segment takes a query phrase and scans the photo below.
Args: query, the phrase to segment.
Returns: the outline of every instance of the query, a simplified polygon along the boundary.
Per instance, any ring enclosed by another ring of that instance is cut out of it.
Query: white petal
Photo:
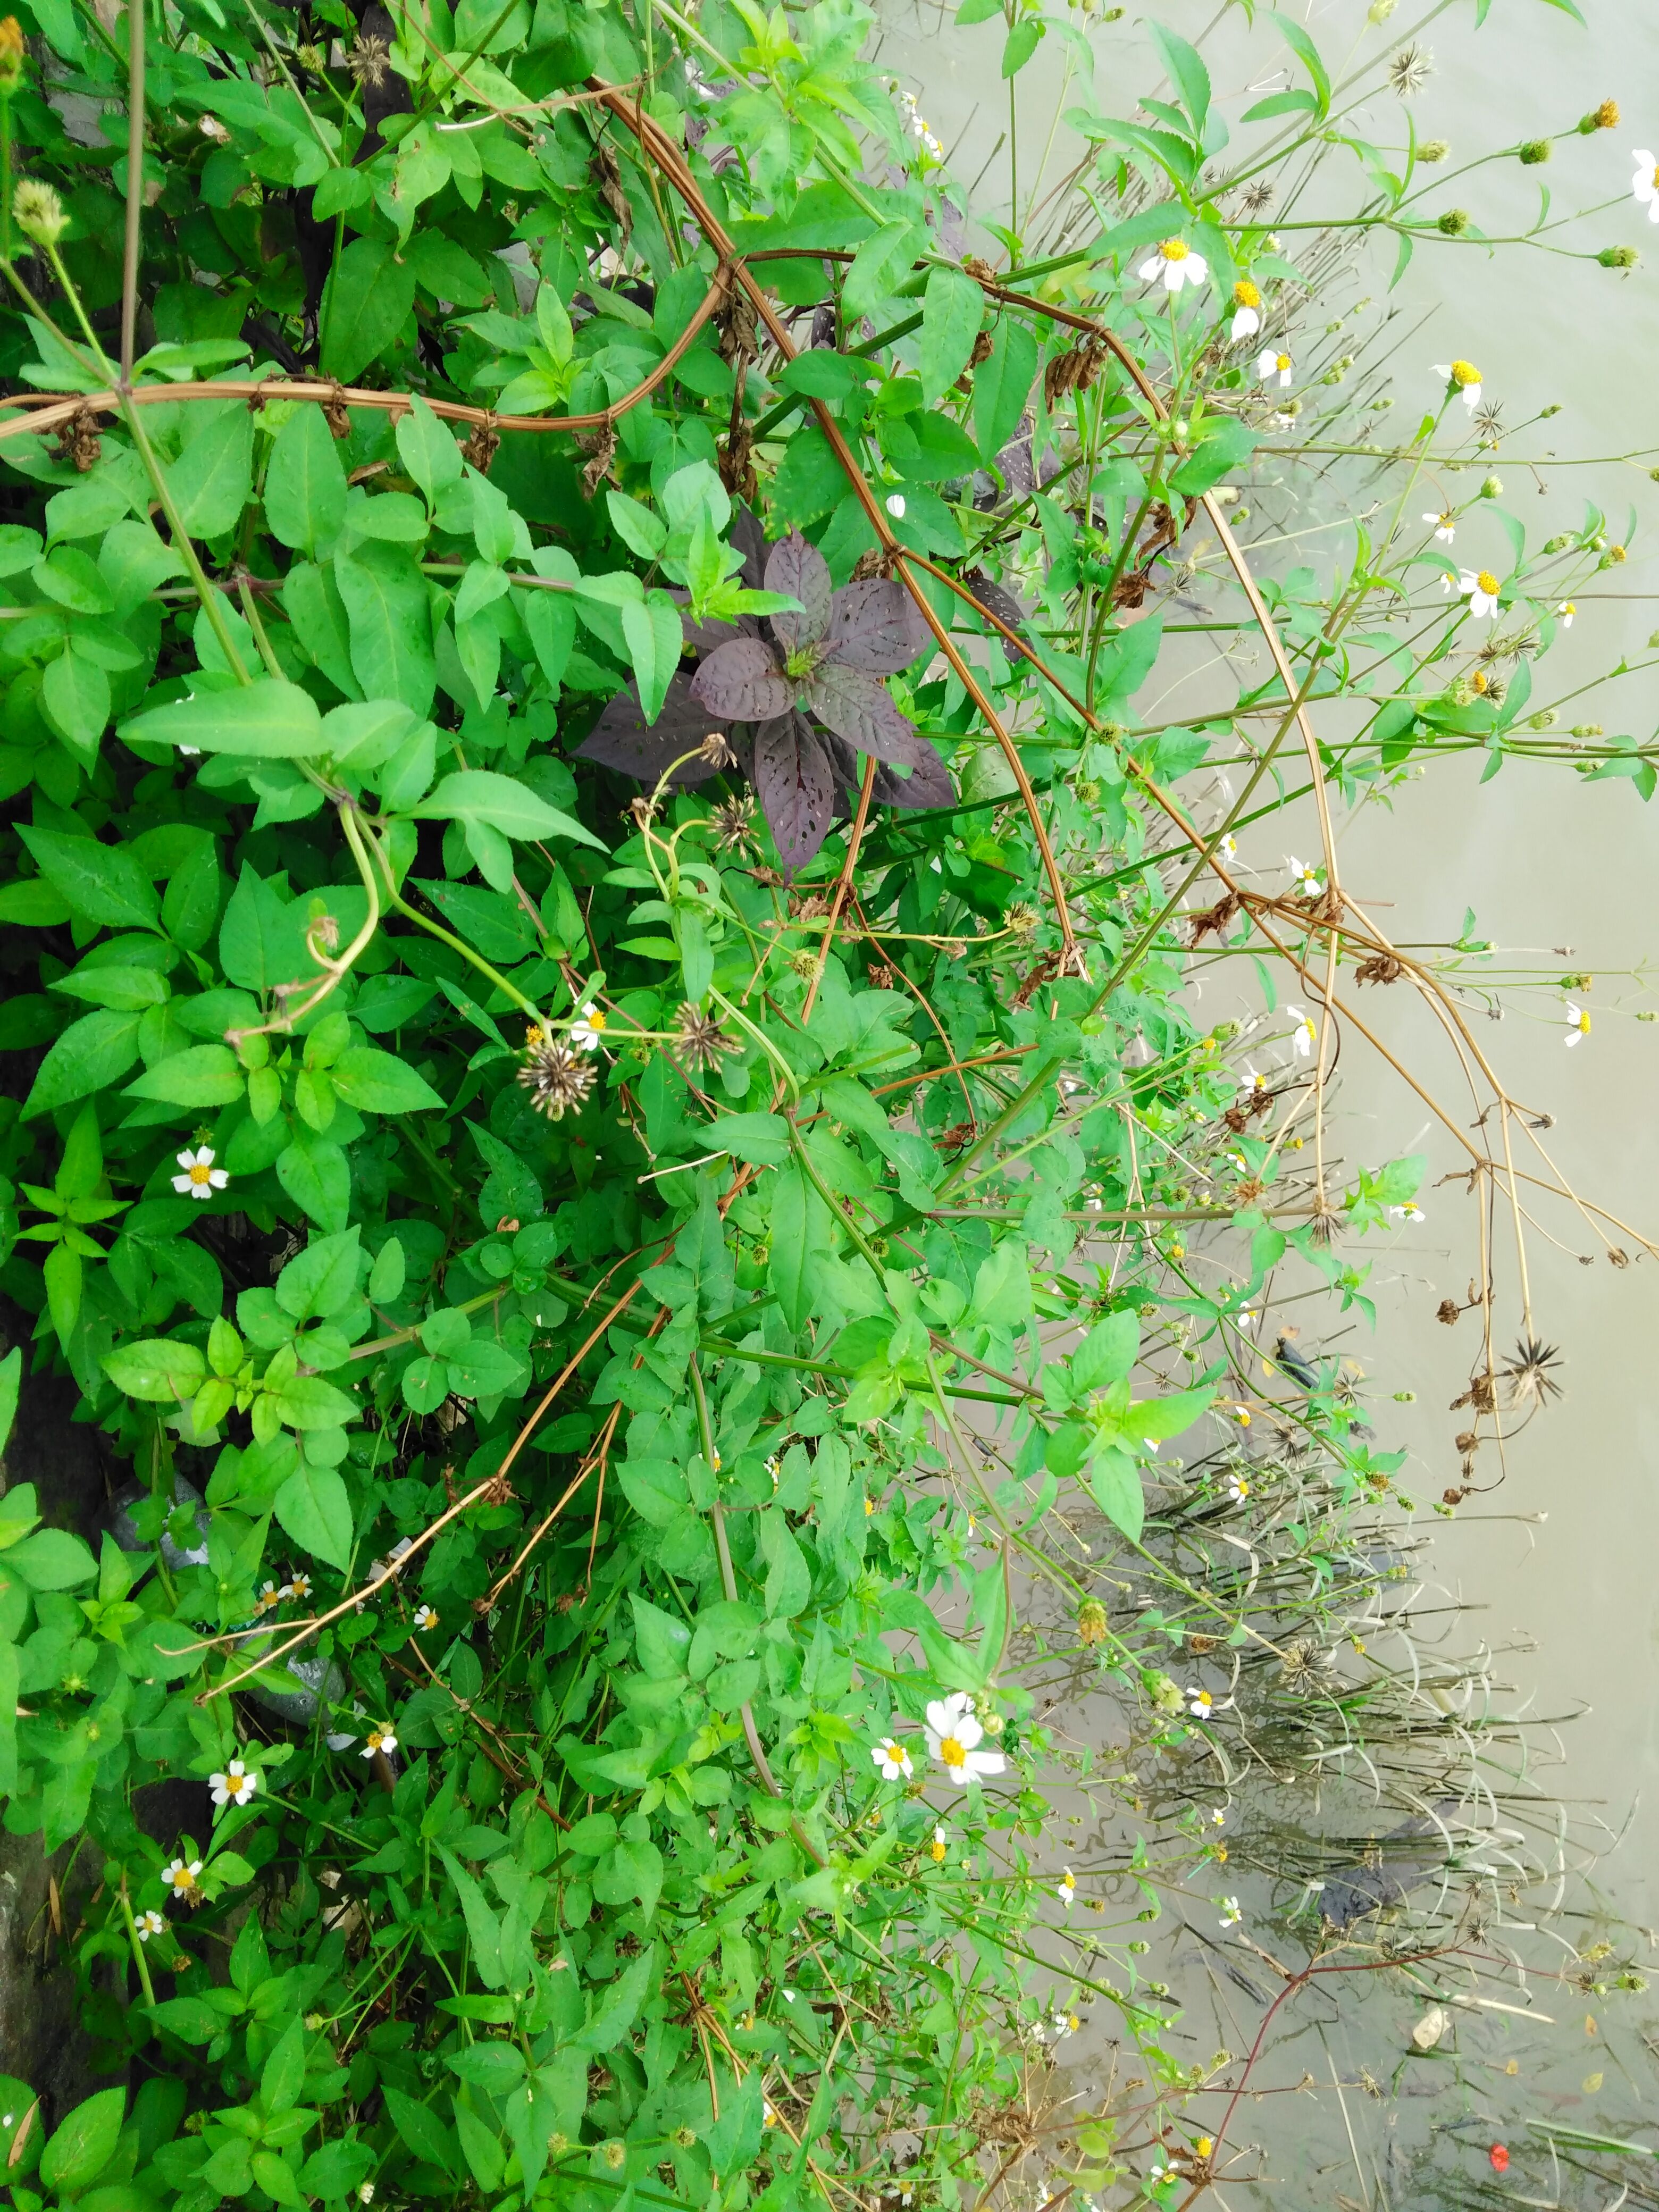
[[[175,1192],[180,1194],[188,1195],[193,1187],[190,1177],[186,1174],[172,1178],[172,1186]]]
[[[1451,373],[1450,363],[1433,365],[1432,374],[1444,380],[1449,380]]]
[[[1158,256],[1155,256],[1141,266],[1138,273],[1141,282],[1151,282],[1159,275],[1160,271],[1165,265]]]
[[[1207,283],[1208,277],[1207,262],[1201,256],[1195,253],[1189,253],[1184,264],[1187,270],[1187,283],[1194,288],[1200,288]]]
[[[228,1171],[216,1168],[210,1170],[209,1181],[211,1187],[216,1189],[222,1189],[227,1187],[229,1178]]]

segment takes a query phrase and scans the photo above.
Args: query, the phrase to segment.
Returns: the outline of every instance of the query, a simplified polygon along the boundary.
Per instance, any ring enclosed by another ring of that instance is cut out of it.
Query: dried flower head
[[[519,1073],[518,1081],[531,1092],[532,1106],[550,1118],[558,1120],[568,1111],[582,1104],[595,1085],[595,1070],[590,1060],[558,1038],[532,1047]]]
[[[738,758],[721,731],[713,730],[706,733],[699,748],[700,756],[716,769],[723,769],[738,765]]]
[[[746,793],[737,795],[716,806],[712,817],[714,843],[718,850],[734,853],[753,849],[756,839],[754,798]]]
[[[359,88],[378,88],[384,84],[390,71],[389,44],[384,37],[374,34],[360,34],[346,55],[346,66]]]
[[[722,1054],[734,1053],[741,1048],[714,1018],[688,1001],[683,1004],[677,1020],[674,1049],[686,1068],[702,1071],[714,1066]]]
[[[1503,1370],[1512,1406],[1540,1407],[1551,1397],[1563,1396],[1561,1388],[1552,1377],[1550,1370],[1561,1364],[1559,1352],[1529,1334],[1519,1340],[1514,1358],[1505,1361]]]
[[[1088,1646],[1097,1645],[1104,1640],[1108,1629],[1108,1618],[1105,1607],[1098,1599],[1086,1599],[1079,1607],[1077,1617],[1077,1630],[1079,1641]]]
[[[1413,41],[1400,48],[1390,58],[1386,76],[1390,88],[1401,99],[1410,98],[1419,91],[1433,71],[1432,51],[1426,46]]]
[[[64,234],[69,220],[57,191],[48,184],[31,177],[19,179],[13,192],[12,213],[18,228],[37,244],[53,246]]]
[[[1271,205],[1274,197],[1274,186],[1267,179],[1258,179],[1248,185],[1240,196],[1239,212],[1244,219],[1252,220],[1261,216]]]

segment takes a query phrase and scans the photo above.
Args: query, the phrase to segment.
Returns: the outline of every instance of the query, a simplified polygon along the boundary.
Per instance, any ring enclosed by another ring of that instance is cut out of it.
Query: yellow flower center
[[[1570,617],[1576,613],[1576,607],[1575,603],[1569,601],[1562,605],[1560,612],[1563,616]]]
[[[194,1886],[192,1878],[187,1869],[181,1868],[173,1871],[171,1877],[172,1884],[175,1890],[181,1893],[186,1891]]]
[[[1261,301],[1259,291],[1253,283],[1244,279],[1235,284],[1234,297],[1237,305],[1252,308],[1258,307]]]
[[[1574,1025],[1581,1033],[1589,1034],[1591,1027],[1591,1021],[1588,1012],[1580,1011]]]
[[[1177,263],[1188,257],[1191,249],[1185,241],[1176,237],[1162,241],[1158,249],[1161,257],[1168,262]]]
[[[930,1854],[935,1862],[943,1862],[946,1855],[946,1847],[942,1841],[936,1839],[930,1846]]]
[[[1478,574],[1476,580],[1477,586],[1484,595],[1495,595],[1500,587],[1498,580],[1492,572],[1483,570]]]
[[[594,1031],[603,1031],[607,1025],[607,1018],[602,1010],[594,1007],[589,1009],[584,1018],[588,1027]]]
[[[544,1032],[540,1025],[533,1024],[527,1026],[525,1041],[526,1048],[532,1050],[540,1047],[544,1042]]]
[[[1488,690],[1488,680],[1483,672],[1476,672],[1471,679],[1472,688],[1479,694],[1483,694]]]
[[[192,1185],[199,1187],[211,1185],[211,1164],[198,1162],[191,1164],[188,1171],[189,1178]]]
[[[964,1747],[956,1737],[948,1735],[941,1738],[939,1753],[941,1760],[949,1767],[957,1767],[964,1763],[966,1757]]]
[[[1455,360],[1450,365],[1450,380],[1461,389],[1480,384],[1482,380],[1480,373],[1475,366],[1465,360]]]
[[[1211,2155],[1213,2147],[1212,2139],[1206,2136],[1200,2139],[1194,2147],[1195,2155],[1200,2159],[1207,2160]]]
[[[1249,1485],[1242,1480],[1237,1484],[1237,1494],[1241,1499],[1249,1495]]]
[[[1288,355],[1280,353],[1276,358],[1276,367],[1280,373],[1288,372],[1291,366],[1291,358]]]

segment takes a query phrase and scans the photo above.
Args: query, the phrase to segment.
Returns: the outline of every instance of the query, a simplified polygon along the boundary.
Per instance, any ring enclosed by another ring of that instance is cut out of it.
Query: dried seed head
[[[751,795],[744,792],[717,805],[712,817],[714,843],[718,850],[734,853],[752,849],[755,841],[755,801]]]
[[[556,1039],[532,1047],[519,1072],[518,1081],[531,1092],[533,1107],[556,1121],[573,1108],[580,1108],[593,1087],[596,1072],[589,1057],[573,1050],[562,1040]]]
[[[1390,59],[1387,70],[1388,82],[1396,95],[1403,99],[1411,97],[1419,91],[1433,71],[1433,57],[1431,48],[1413,42],[1399,49]]]
[[[699,748],[701,757],[718,769],[738,765],[737,757],[727,742],[725,734],[714,729],[705,735]]]
[[[465,462],[483,474],[487,474],[501,443],[500,435],[490,422],[474,426],[462,447],[462,456]]]
[[[687,1069],[706,1070],[716,1065],[720,1056],[741,1049],[738,1044],[714,1018],[688,1001],[684,1003],[678,1016],[674,1050]]]
[[[1558,1350],[1529,1335],[1519,1340],[1514,1358],[1505,1361],[1503,1370],[1512,1406],[1542,1407],[1551,1396],[1559,1397],[1565,1395],[1548,1370],[1561,1364]]]
[[[592,456],[582,471],[581,482],[584,495],[590,500],[594,496],[600,483],[610,473],[617,449],[617,434],[608,422],[595,431],[575,434],[575,443]]]
[[[19,179],[13,192],[12,210],[16,225],[38,245],[55,246],[67,228],[69,220],[57,191],[48,184],[31,177]]]
[[[1097,1645],[1104,1640],[1108,1626],[1108,1618],[1105,1607],[1097,1599],[1091,1598],[1085,1601],[1079,1609],[1077,1619],[1077,1630],[1079,1641],[1089,1646]]]
[[[378,88],[384,84],[390,71],[389,46],[386,38],[374,34],[360,34],[346,55],[346,66],[359,88]]]

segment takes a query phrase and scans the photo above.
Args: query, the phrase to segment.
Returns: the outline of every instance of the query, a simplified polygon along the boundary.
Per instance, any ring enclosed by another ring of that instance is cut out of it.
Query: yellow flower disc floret
[[[1191,250],[1185,241],[1178,238],[1170,238],[1161,242],[1158,249],[1159,254],[1166,262],[1177,263],[1188,258]]]
[[[1259,307],[1261,304],[1261,295],[1255,284],[1248,280],[1241,280],[1234,285],[1233,295],[1236,304],[1252,308]]]
[[[1496,594],[1499,589],[1499,580],[1489,571],[1480,571],[1476,580],[1478,587],[1483,593],[1490,595]]]
[[[1481,373],[1474,365],[1466,360],[1454,360],[1450,365],[1450,380],[1461,390],[1482,382]]]

